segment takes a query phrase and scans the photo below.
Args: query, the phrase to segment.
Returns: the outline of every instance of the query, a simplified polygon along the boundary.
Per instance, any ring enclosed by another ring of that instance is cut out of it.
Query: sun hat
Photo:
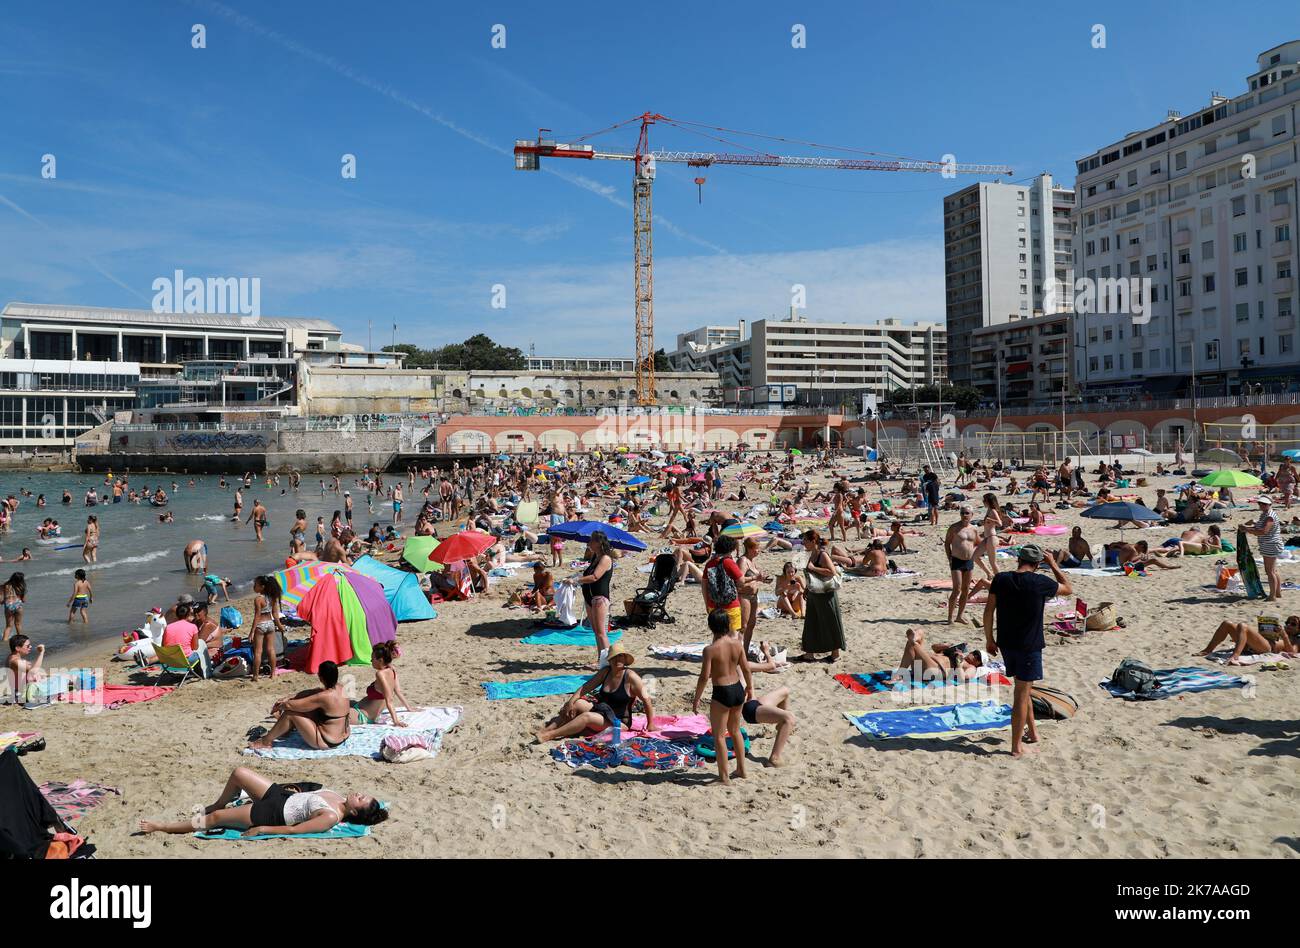
[[[1255,502],[1259,504],[1271,505],[1273,502],[1271,498],[1266,496],[1259,496],[1255,498]]]
[[[1045,557],[1041,548],[1033,544],[1027,544],[1020,547],[1018,554],[1018,561],[1026,563],[1035,564],[1041,563]]]
[[[605,657],[605,661],[611,665],[616,658],[622,656],[626,656],[626,663],[629,667],[635,663],[635,655],[620,643],[613,643],[609,648]]]

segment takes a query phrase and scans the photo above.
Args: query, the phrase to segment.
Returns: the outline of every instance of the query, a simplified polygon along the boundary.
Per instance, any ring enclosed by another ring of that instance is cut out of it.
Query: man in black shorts
[[[1033,682],[1043,679],[1042,652],[1045,646],[1043,627],[1044,608],[1047,601],[1056,596],[1070,596],[1073,592],[1068,577],[1062,573],[1052,555],[1031,544],[1020,547],[1016,571],[1001,571],[991,582],[984,617],[987,654],[997,656],[1001,652],[1007,675],[1015,679],[1012,712],[1012,756],[1023,756],[1022,743],[1037,743],[1038,737],[1032,712],[1030,692]],[[1050,578],[1039,574],[1036,569],[1045,560],[1054,576]]]
[[[965,623],[964,612],[970,593],[975,552],[981,542],[980,532],[972,523],[973,512],[971,507],[963,505],[960,509],[960,520],[949,527],[944,539],[944,551],[950,562],[952,589],[948,598],[948,623]]]

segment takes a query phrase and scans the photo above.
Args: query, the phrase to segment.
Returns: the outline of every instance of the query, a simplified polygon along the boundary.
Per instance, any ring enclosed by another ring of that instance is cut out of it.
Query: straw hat
[[[635,655],[620,643],[613,643],[609,648],[606,656],[606,660],[608,664],[612,665],[615,659],[621,656],[626,657],[626,665],[629,667],[635,663]]]

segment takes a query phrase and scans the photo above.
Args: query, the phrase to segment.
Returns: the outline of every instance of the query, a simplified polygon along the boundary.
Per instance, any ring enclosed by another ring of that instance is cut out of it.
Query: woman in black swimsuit
[[[601,731],[618,721],[623,728],[631,729],[633,703],[640,701],[644,707],[647,721],[653,721],[652,701],[640,677],[630,669],[636,658],[619,643],[610,647],[607,666],[589,679],[567,700],[558,714],[546,723],[536,735],[539,744],[584,733]]]
[[[344,743],[350,735],[349,715],[352,705],[340,684],[337,665],[333,662],[321,662],[317,675],[323,687],[301,692],[291,698],[277,700],[270,713],[278,718],[275,723],[261,738],[249,744],[252,749],[271,749],[273,742],[294,729],[310,747],[319,750],[333,749]]]

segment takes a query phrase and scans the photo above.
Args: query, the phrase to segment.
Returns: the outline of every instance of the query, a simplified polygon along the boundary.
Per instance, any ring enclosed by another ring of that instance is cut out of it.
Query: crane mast
[[[991,164],[958,164],[952,160],[939,161],[885,157],[849,158],[826,156],[785,156],[766,153],[705,152],[649,149],[648,134],[650,125],[660,121],[679,127],[698,123],[681,123],[660,114],[647,112],[611,127],[608,131],[639,122],[639,135],[634,152],[599,150],[590,144],[558,142],[543,135],[551,130],[540,128],[536,140],[516,140],[514,151],[516,170],[538,170],[541,157],[595,160],[624,160],[633,162],[634,277],[636,395],[638,406],[655,405],[653,281],[653,227],[652,194],[657,162],[700,167],[732,165],[848,170],[934,172],[948,176],[959,174],[1011,175],[1010,167]]]

